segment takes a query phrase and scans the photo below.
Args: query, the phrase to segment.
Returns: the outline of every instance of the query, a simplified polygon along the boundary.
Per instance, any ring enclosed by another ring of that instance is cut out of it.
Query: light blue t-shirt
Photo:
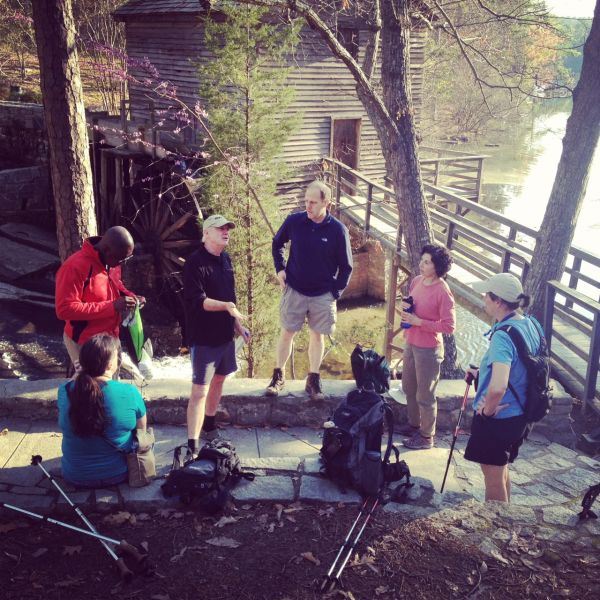
[[[509,387],[499,404],[509,404],[494,417],[500,419],[522,415],[523,411],[521,404],[525,405],[526,398],[527,376],[526,368],[518,356],[518,352],[511,340],[508,333],[498,330],[500,327],[511,326],[517,329],[524,338],[531,353],[534,354],[538,352],[541,341],[537,323],[531,316],[523,319],[512,318],[495,324],[490,331],[491,342],[480,364],[478,389],[473,402],[473,407],[476,412],[483,403],[483,399],[489,386],[492,373],[492,366],[494,362],[510,365],[509,382],[515,390],[521,403],[517,399]]]
[[[116,477],[127,472],[125,455],[109,444],[107,440],[125,451],[130,451],[133,440],[133,431],[136,427],[137,421],[147,413],[141,393],[132,385],[116,381],[108,381],[103,387],[104,404],[108,424],[104,433],[105,440],[100,436],[82,438],[74,434],[69,417],[69,400],[66,389],[70,382],[62,385],[58,392],[59,425],[63,433],[62,448],[62,472],[66,480],[78,483],[93,482]]]

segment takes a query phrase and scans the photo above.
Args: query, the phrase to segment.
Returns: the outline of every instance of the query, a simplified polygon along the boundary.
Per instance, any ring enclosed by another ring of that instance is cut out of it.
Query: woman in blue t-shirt
[[[59,388],[58,397],[59,425],[63,433],[62,450],[62,470],[64,479],[77,486],[90,487],[101,487],[127,481],[127,467],[125,453],[132,449],[133,431],[137,428],[146,429],[146,410],[141,394],[134,386],[111,379],[119,367],[120,355],[120,340],[106,334],[98,334],[87,341],[81,348],[79,361],[81,369],[73,381],[68,382]]]
[[[515,460],[528,431],[523,406],[526,396],[527,372],[508,333],[498,328],[511,325],[522,335],[531,353],[537,353],[541,342],[540,327],[532,318],[523,316],[519,310],[529,305],[529,297],[524,294],[519,279],[510,273],[500,273],[483,282],[479,282],[472,285],[475,290],[484,294],[485,311],[496,321],[489,333],[490,345],[481,362],[479,369],[468,369],[479,381],[473,405],[474,411],[471,433],[465,452],[466,459],[480,464],[484,476],[486,500],[510,501],[510,481],[508,465]]]

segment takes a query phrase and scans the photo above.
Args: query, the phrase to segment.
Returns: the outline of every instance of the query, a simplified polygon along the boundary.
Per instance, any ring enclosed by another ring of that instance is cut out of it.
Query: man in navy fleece
[[[308,186],[305,195],[305,211],[289,215],[273,238],[272,251],[277,276],[283,292],[280,304],[281,332],[276,351],[276,367],[266,392],[267,396],[277,396],[283,387],[285,365],[291,353],[293,339],[307,318],[310,332],[309,345],[309,371],[305,389],[313,400],[322,400],[323,396],[319,372],[324,350],[324,335],[333,334],[336,320],[336,301],[348,284],[352,270],[352,256],[348,229],[328,212],[331,196],[330,188],[322,182],[315,181]],[[284,244],[291,242],[287,265],[284,259]]]

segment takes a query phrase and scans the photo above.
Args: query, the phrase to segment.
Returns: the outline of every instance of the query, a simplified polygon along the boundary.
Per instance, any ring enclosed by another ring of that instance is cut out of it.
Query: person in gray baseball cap
[[[519,449],[528,433],[528,426],[524,413],[527,383],[527,370],[506,329],[513,328],[521,335],[533,355],[539,351],[543,334],[542,326],[532,317],[523,315],[522,309],[529,305],[529,297],[524,294],[520,280],[512,273],[498,273],[484,281],[475,283],[471,287],[482,294],[486,313],[493,319],[494,323],[487,335],[490,340],[489,347],[481,361],[479,369],[467,369],[479,381],[473,404],[474,413],[469,441],[465,450],[465,459],[479,463],[484,477],[485,487],[485,499],[510,502],[511,495],[509,465],[516,459]]]
[[[207,217],[203,223],[202,246],[187,258],[183,269],[184,287],[184,300],[186,319],[186,343],[190,346],[193,371],[192,388],[187,410],[188,445],[193,455],[199,453],[200,433],[206,441],[215,440],[219,435],[214,418],[221,398],[225,377],[237,370],[234,339],[236,332],[248,343],[251,333],[241,324],[245,317],[237,310],[233,265],[225,249],[229,243],[231,231],[236,225],[230,220],[219,214]]]

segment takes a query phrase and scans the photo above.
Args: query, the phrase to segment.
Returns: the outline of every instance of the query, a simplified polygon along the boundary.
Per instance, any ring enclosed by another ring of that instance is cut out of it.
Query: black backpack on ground
[[[495,331],[503,331],[508,334],[517,351],[519,358],[526,368],[527,378],[526,397],[522,400],[509,380],[508,386],[523,410],[527,423],[531,424],[539,421],[548,414],[552,403],[552,391],[549,385],[550,373],[550,357],[544,333],[540,324],[532,317],[528,317],[535,326],[540,336],[540,345],[537,353],[532,354],[524,338],[517,328],[510,325],[500,327]]]
[[[182,446],[175,448],[173,466],[161,488],[165,497],[171,497],[177,495],[184,504],[189,504],[196,499],[203,510],[211,514],[223,509],[230,497],[230,491],[242,478],[252,481],[255,477],[253,473],[243,472],[240,466],[240,461],[233,446],[228,442],[221,439],[207,444],[201,448],[197,458],[192,458],[187,446]]]
[[[372,350],[364,350],[358,345],[352,353],[351,361],[353,372],[359,388],[349,393],[346,398],[336,409],[331,417],[324,425],[323,443],[320,453],[323,466],[321,470],[324,475],[335,482],[343,489],[350,487],[355,489],[365,496],[377,495],[386,483],[406,478],[405,486],[409,487],[410,472],[405,462],[399,460],[399,451],[393,444],[393,432],[394,420],[392,411],[380,394],[389,389],[389,369],[385,360]],[[383,459],[381,451],[385,420],[388,431],[387,447]],[[393,451],[395,456],[395,462],[389,462]]]

